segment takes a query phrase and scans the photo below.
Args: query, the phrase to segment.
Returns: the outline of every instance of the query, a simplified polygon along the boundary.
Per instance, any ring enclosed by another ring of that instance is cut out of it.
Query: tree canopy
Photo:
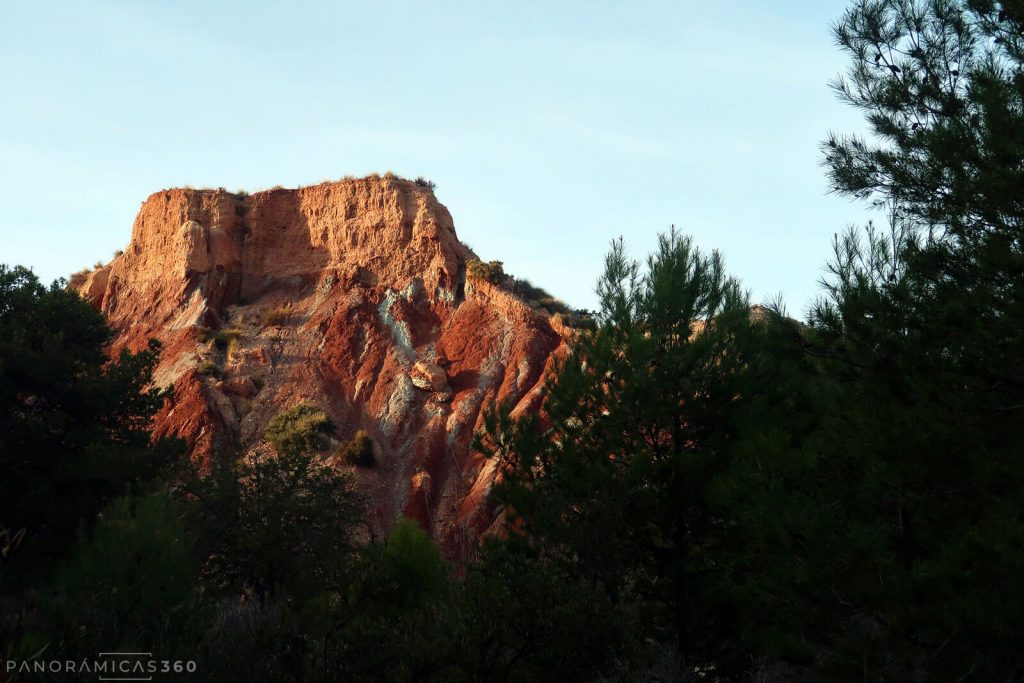
[[[0,527],[25,532],[17,553],[11,555],[8,570],[51,571],[54,561],[70,553],[81,522],[87,521],[130,486],[150,479],[180,451],[180,445],[167,441],[150,444],[149,422],[162,404],[164,393],[151,385],[152,374],[160,348],[155,341],[138,354],[123,351],[111,360],[104,354],[112,334],[101,315],[59,281],[46,288],[27,268],[0,266],[0,473]]]

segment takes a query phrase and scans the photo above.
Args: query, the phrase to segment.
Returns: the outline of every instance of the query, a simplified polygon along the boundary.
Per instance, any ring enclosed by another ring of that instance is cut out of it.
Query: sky
[[[829,132],[863,130],[861,115],[838,101],[827,85],[849,62],[834,44],[829,29],[848,4],[842,0],[622,1],[443,1],[230,2],[217,0],[25,2],[0,0],[0,263],[28,265],[44,280],[68,275],[125,247],[141,200],[163,188],[184,186],[255,190],[278,185],[293,187],[375,172],[432,178],[459,234],[484,260],[503,260],[507,272],[530,280],[576,307],[595,307],[594,287],[611,239],[622,235],[632,255],[642,260],[672,224],[706,250],[717,249],[756,302],[782,295],[792,314],[801,313],[818,293],[833,234],[872,217],[867,207],[829,193],[818,146]]]

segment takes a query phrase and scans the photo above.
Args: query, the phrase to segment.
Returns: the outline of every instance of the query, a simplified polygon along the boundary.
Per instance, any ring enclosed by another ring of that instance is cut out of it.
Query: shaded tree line
[[[835,26],[835,39],[853,58],[850,73],[833,85],[842,99],[865,113],[870,136],[831,135],[822,148],[834,191],[870,202],[884,213],[885,223],[837,236],[821,298],[798,323],[777,306],[752,309],[715,254],[705,255],[673,230],[643,266],[627,258],[622,242],[614,243],[598,288],[601,306],[596,333],[583,337],[549,389],[547,419],[493,415],[482,446],[511,468],[499,492],[537,552],[596,582],[619,603],[645,612],[643,637],[672,646],[680,669],[711,668],[726,680],[747,678],[758,661],[774,676],[869,680],[1020,680],[1024,673],[1024,640],[1014,623],[1024,607],[1020,578],[1024,563],[1024,450],[1019,429],[1024,412],[1024,194],[1024,72],[1021,65],[1024,11],[1019,3],[888,0],[858,1]]]

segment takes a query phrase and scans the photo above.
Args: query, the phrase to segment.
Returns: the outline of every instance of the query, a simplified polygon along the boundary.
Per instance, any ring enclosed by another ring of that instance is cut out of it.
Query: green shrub
[[[290,312],[288,306],[280,306],[261,311],[259,316],[261,325],[265,327],[270,326],[282,326],[288,319]]]
[[[333,429],[333,424],[325,412],[312,404],[302,403],[287,410],[271,419],[264,431],[264,437],[279,454],[307,453],[320,450],[324,444],[324,435]]]
[[[365,430],[358,430],[352,439],[340,449],[339,454],[343,462],[350,465],[362,467],[371,467],[375,465],[374,446],[373,440]]]
[[[117,498],[100,516],[92,533],[80,535],[77,558],[58,575],[57,589],[45,599],[44,608],[51,616],[52,629],[63,636],[65,655],[77,657],[104,647],[129,649],[165,645],[195,646],[194,634],[204,628],[205,614],[196,589],[196,562],[193,552],[195,540],[182,522],[177,504],[166,493],[148,496]]]
[[[448,567],[429,535],[415,520],[403,516],[395,525],[381,543],[371,545],[365,551],[373,566],[373,574],[378,582],[373,597],[380,607],[404,610],[414,609],[439,592],[443,586],[448,574]]]
[[[414,182],[418,186],[426,189],[432,192],[436,190],[436,184],[434,181],[424,178],[421,176],[416,178]]]
[[[492,284],[499,285],[503,283],[506,277],[503,267],[503,262],[497,261],[483,262],[477,259],[468,261],[466,266],[468,276],[472,278],[486,281]]]

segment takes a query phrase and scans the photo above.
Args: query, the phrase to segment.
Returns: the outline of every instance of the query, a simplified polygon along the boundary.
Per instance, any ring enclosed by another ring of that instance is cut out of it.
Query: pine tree
[[[675,230],[661,237],[643,272],[639,263],[628,258],[622,240],[613,243],[598,288],[601,304],[596,331],[583,334],[549,386],[544,418],[528,417],[513,422],[506,413],[491,413],[477,447],[506,466],[504,480],[495,492],[499,501],[510,508],[516,529],[525,533],[546,555],[567,562],[574,573],[597,581],[610,594],[624,600],[639,599],[649,611],[654,636],[678,646],[686,657],[726,645],[712,642],[724,632],[729,617],[717,595],[720,578],[713,563],[717,545],[729,543],[730,531],[710,497],[713,481],[730,466],[731,422],[745,362],[740,341],[750,330],[749,302],[736,281],[726,275],[719,254],[705,255]]]
[[[836,415],[814,445],[817,498],[833,497],[833,503],[818,510],[833,522],[831,539],[817,538],[803,557],[818,610],[843,626],[818,631],[819,650],[830,648],[838,671],[885,678],[1012,679],[1023,672],[1022,640],[1013,622],[1024,607],[1021,591],[1009,590],[1024,569],[1024,473],[1019,426],[1024,409],[1024,207],[1020,190],[1024,185],[1024,13],[1019,3],[984,0],[860,0],[835,26],[835,38],[853,59],[849,75],[835,84],[842,99],[865,113],[871,136],[830,136],[824,147],[826,165],[835,191],[867,200],[887,211],[888,227],[837,238],[825,298],[812,310],[807,348],[834,383]]]
[[[887,354],[882,343],[916,347],[915,369],[957,377],[968,392],[981,394],[1003,410],[1015,411],[1024,381],[1024,343],[1019,332],[1024,309],[1022,238],[1024,229],[1024,71],[1024,11],[1018,3],[983,0],[958,1],[861,0],[835,25],[836,40],[853,58],[850,74],[834,84],[841,98],[864,113],[871,130],[870,138],[832,135],[824,146],[826,166],[835,192],[868,200],[888,210],[891,225],[885,238],[875,234],[863,240],[850,236],[838,241],[830,301],[819,307],[814,318],[822,329],[836,333],[866,355],[859,362],[870,363]]]

